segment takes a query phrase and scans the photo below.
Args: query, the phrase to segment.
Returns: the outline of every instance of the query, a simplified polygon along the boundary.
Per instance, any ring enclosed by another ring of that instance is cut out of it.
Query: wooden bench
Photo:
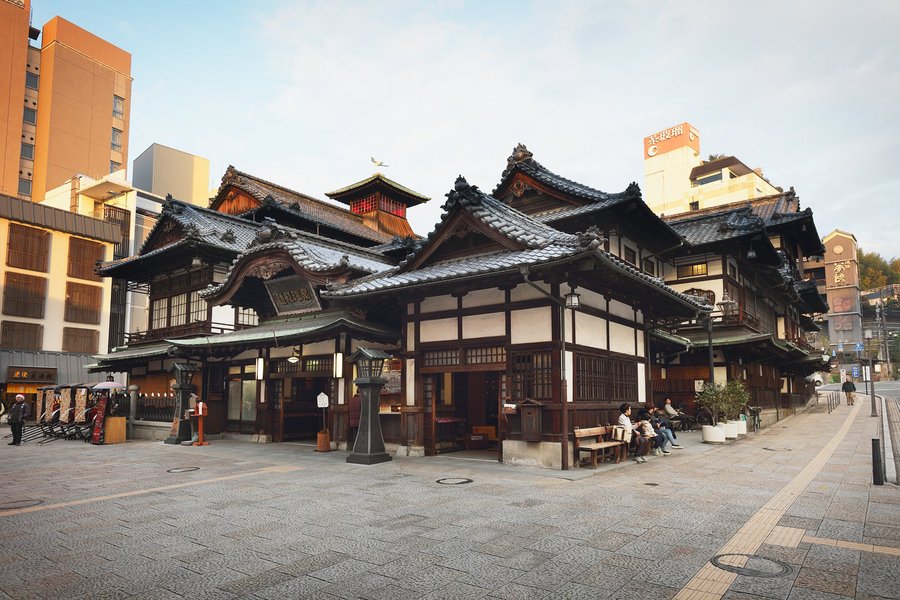
[[[598,454],[600,454],[605,458],[609,457],[608,449],[615,449],[616,463],[619,463],[621,458],[621,449],[625,449],[625,441],[613,440],[611,438],[613,428],[608,426],[599,426],[587,428],[575,428],[574,451],[580,462],[582,452],[590,453],[591,467],[596,469],[598,460]]]

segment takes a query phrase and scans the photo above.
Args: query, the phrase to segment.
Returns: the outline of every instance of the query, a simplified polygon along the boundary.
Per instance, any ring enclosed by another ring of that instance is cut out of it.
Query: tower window
[[[31,196],[32,190],[32,184],[31,180],[25,179],[20,178],[18,185],[18,195],[23,196]]]
[[[38,89],[39,81],[39,77],[32,73],[26,71],[26,80],[25,84],[27,88],[31,89],[36,90]]]
[[[112,127],[111,144],[111,149],[118,151],[122,151],[122,143],[123,131]]]
[[[36,123],[36,110],[29,108],[24,109],[23,121],[28,124],[35,125]]]
[[[22,142],[21,147],[21,158],[29,160],[34,160],[34,145]]]
[[[124,98],[114,95],[113,102],[113,116],[122,119],[124,119],[125,102]]]

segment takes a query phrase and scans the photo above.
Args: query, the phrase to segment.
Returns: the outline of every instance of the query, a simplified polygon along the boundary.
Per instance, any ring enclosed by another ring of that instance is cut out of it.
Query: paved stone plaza
[[[893,485],[871,486],[871,441],[878,423],[860,403],[828,413],[823,406],[725,446],[702,445],[696,432],[678,436],[686,448],[648,461],[561,472],[500,465],[465,453],[432,458],[401,458],[371,467],[345,463],[347,452],[315,453],[311,445],[265,445],[220,440],[205,448],[175,447],[152,441],[102,447],[61,439],[45,445],[2,446],[3,483],[0,498],[0,598],[282,598],[453,599],[466,598],[765,599],[900,598],[900,489]]]

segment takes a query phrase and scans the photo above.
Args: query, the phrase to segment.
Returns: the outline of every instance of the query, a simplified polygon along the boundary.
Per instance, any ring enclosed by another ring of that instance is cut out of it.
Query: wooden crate
[[[104,425],[104,443],[109,444],[124,443],[126,440],[126,417],[106,417]]]

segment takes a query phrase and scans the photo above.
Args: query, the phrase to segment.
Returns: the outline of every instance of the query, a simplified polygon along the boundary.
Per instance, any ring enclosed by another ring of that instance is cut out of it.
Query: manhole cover
[[[756,555],[738,554],[721,554],[713,557],[710,562],[717,567],[723,570],[745,576],[761,578],[775,578],[785,576],[793,572],[793,567],[781,561],[774,559]],[[754,568],[748,566],[740,567],[727,564],[723,561],[730,557],[741,557],[747,559],[745,564],[752,564]]]
[[[774,448],[764,447],[763,450],[776,452],[787,451],[792,451],[792,449],[790,448]]]
[[[34,499],[27,499],[25,500],[13,501],[4,503],[0,503],[0,511],[11,510],[31,507],[39,505],[44,503],[44,500]]]
[[[648,482],[643,484],[646,486],[657,486],[660,484],[652,482]]]
[[[435,481],[436,483],[444,485],[457,485],[468,484],[473,482],[473,480],[465,478],[443,478]]]
[[[183,473],[188,472],[195,471],[199,469],[199,467],[180,467],[176,468],[172,468],[167,471],[169,473]]]

